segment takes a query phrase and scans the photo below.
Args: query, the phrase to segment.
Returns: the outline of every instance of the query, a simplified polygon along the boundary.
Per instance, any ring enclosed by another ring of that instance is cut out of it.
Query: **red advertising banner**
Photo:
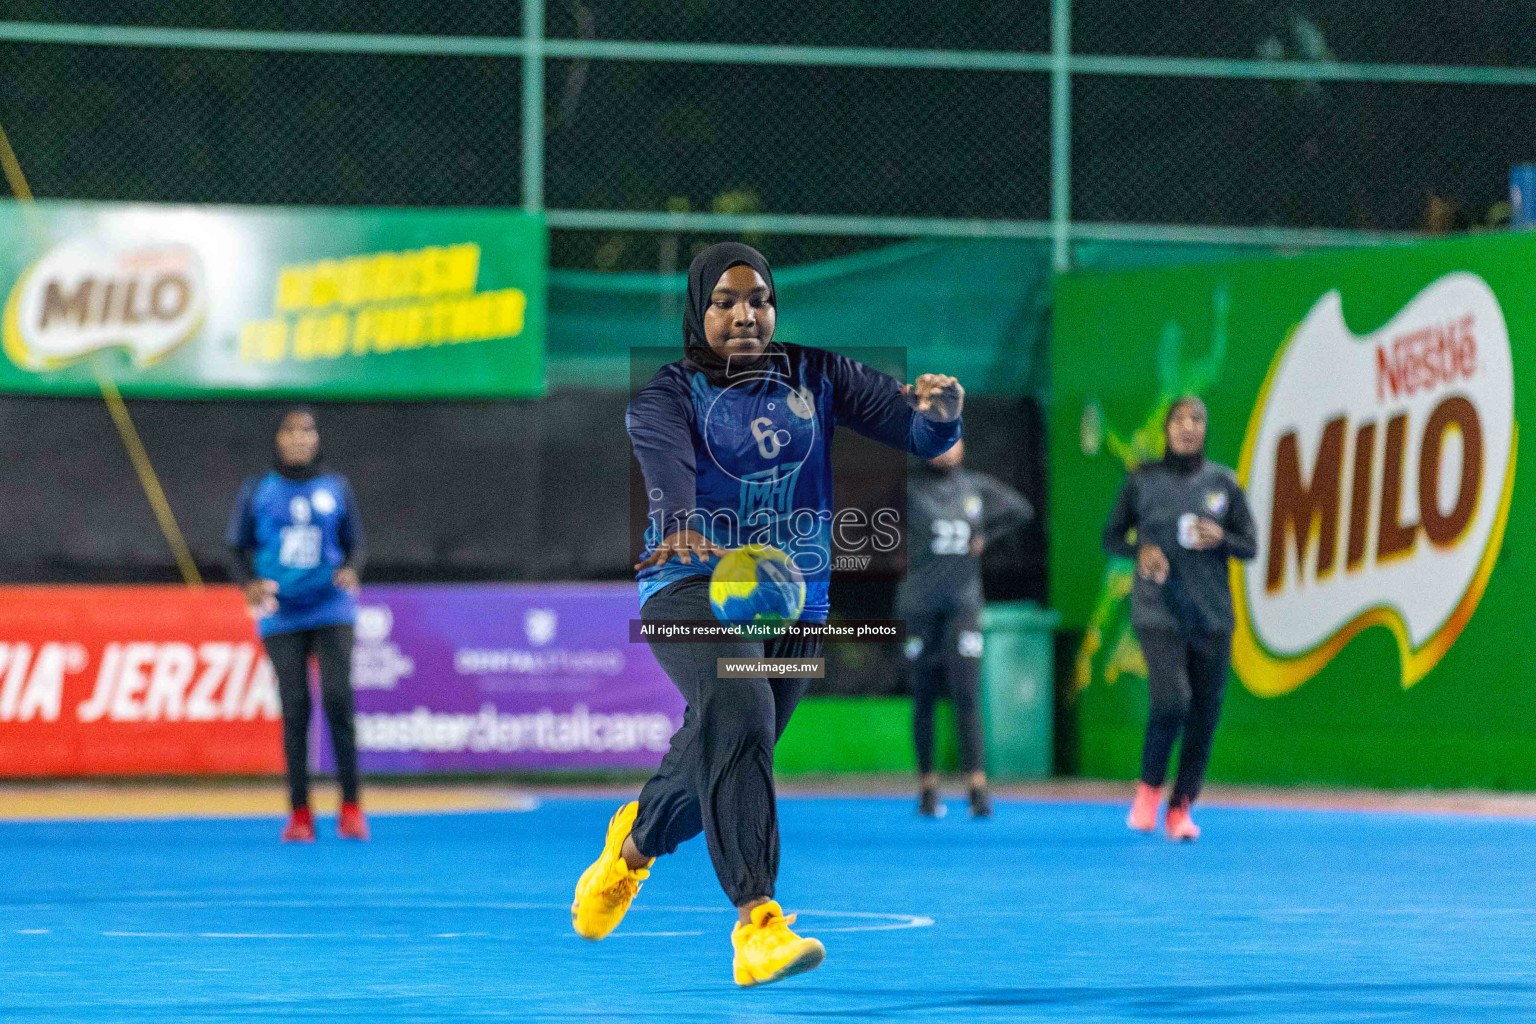
[[[0,586],[0,777],[110,774],[273,773],[282,771],[280,712],[274,675],[237,589],[223,585],[200,589],[160,586]]]

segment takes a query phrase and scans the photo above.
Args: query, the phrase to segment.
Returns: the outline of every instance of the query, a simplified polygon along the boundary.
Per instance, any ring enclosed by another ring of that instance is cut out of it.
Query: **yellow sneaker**
[[[572,909],[572,925],[579,936],[594,941],[605,938],[621,922],[643,881],[649,877],[650,860],[643,868],[630,870],[621,853],[623,843],[631,833],[638,811],[638,801],[633,801],[621,807],[611,818],[603,851],[597,860],[584,871],[577,884]]]
[[[752,908],[750,924],[738,923],[733,930],[732,941],[735,952],[733,968],[735,981],[739,986],[747,987],[774,982],[816,968],[824,961],[825,949],[821,942],[813,938],[802,938],[789,929],[796,915],[785,917],[779,904],[769,901]]]

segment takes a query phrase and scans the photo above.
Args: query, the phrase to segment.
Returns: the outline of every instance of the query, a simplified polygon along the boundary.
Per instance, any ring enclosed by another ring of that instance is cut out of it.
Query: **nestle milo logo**
[[[28,370],[53,370],[90,353],[109,347],[125,347],[138,365],[151,363],[197,332],[207,311],[207,284],[201,261],[193,248],[176,242],[119,247],[94,239],[80,239],[56,247],[23,274],[14,287],[6,304],[3,327],[4,350],[13,363]]]
[[[1360,338],[1345,323],[1342,297],[1336,290],[1319,299],[1276,356],[1249,424],[1239,469],[1260,527],[1260,557],[1231,569],[1237,608],[1234,667],[1249,690],[1264,697],[1288,693],[1312,677],[1362,630],[1376,624],[1390,629],[1398,642],[1402,686],[1411,686],[1427,674],[1456,640],[1480,600],[1502,541],[1512,489],[1517,441],[1510,348],[1505,318],[1494,294],[1479,276],[1458,271],[1430,283],[1381,329]]]

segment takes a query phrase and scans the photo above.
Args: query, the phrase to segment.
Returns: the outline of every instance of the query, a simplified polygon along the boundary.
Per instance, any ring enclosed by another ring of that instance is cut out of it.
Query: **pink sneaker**
[[[370,831],[365,817],[358,803],[342,803],[338,819],[338,836],[342,838],[363,841],[367,841],[370,837]]]
[[[315,841],[315,833],[313,817],[309,807],[301,807],[292,811],[280,838],[283,843],[311,843]]]
[[[1181,842],[1192,842],[1199,838],[1201,830],[1190,818],[1190,802],[1186,799],[1177,804],[1171,804],[1168,808],[1165,819],[1165,826],[1168,838],[1172,841]]]
[[[1138,782],[1134,802],[1126,820],[1127,826],[1132,830],[1147,834],[1152,834],[1156,830],[1157,814],[1161,797],[1160,788],[1153,787],[1143,782]]]

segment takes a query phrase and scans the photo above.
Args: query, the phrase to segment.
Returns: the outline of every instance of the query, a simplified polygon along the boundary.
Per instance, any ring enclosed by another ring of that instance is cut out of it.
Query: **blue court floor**
[[[371,844],[341,844],[328,818],[315,847],[280,847],[276,820],[0,823],[0,1021],[27,1021],[944,1021],[1528,1021],[1536,1019],[1536,821],[1476,817],[1204,808],[1202,842],[1184,848],[1126,832],[1119,806],[1003,801],[993,822],[970,822],[957,802],[943,822],[917,821],[906,799],[785,799],[780,898],[829,949],[822,969],[780,984],[742,992],[731,983],[729,933],[733,917],[715,883],[701,838],[658,865],[629,918],[608,941],[590,945],[571,934],[568,909],[573,882],[597,850],[614,800],[549,799],[530,812],[375,818]]]

